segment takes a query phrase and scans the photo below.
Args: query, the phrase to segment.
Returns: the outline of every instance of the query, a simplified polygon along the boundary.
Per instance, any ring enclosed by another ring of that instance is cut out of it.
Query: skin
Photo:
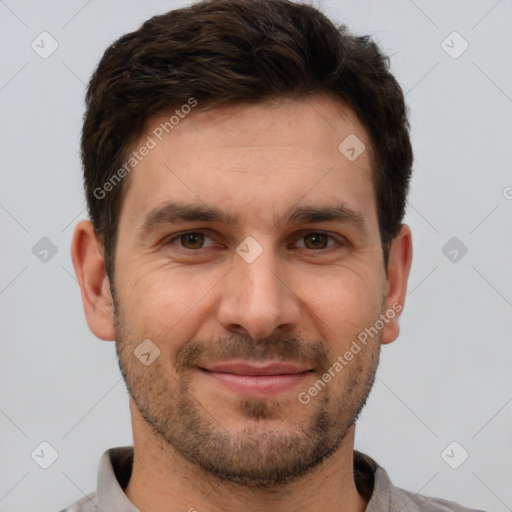
[[[391,248],[388,267],[384,268],[372,176],[371,144],[367,133],[353,112],[339,101],[319,94],[302,101],[290,100],[224,107],[189,114],[132,170],[121,211],[114,274],[115,302],[105,272],[101,243],[89,221],[82,221],[76,226],[72,254],[89,327],[99,339],[116,340],[121,367],[129,390],[135,453],[132,477],[124,493],[140,509],[154,512],[196,509],[201,512],[246,510],[253,511],[337,510],[347,512],[364,511],[367,502],[357,491],[352,473],[355,420],[373,383],[381,345],[396,340],[399,330],[397,313],[307,405],[300,402],[297,394],[308,390],[335,361],[349,349],[353,340],[395,304],[403,305],[412,257],[410,228],[403,225]],[[297,386],[270,397],[249,397],[231,390],[199,368],[210,363],[235,359],[257,361],[292,360],[310,370]],[[149,212],[168,201],[214,206],[238,217],[238,223],[196,221],[160,222],[145,231],[141,227]],[[297,207],[320,208],[342,205],[358,214],[359,222],[345,220],[278,222],[278,218]],[[355,134],[367,148],[351,162],[337,148],[349,134]],[[263,252],[250,264],[235,251],[246,237],[253,237]],[[133,352],[147,338],[161,351],[158,357],[146,367]],[[141,144],[166,117],[150,119]],[[194,238],[178,236],[188,231],[205,234]]]

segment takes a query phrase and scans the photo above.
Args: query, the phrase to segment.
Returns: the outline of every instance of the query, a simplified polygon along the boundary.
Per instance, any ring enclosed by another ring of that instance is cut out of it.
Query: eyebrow
[[[224,211],[214,206],[202,205],[194,205],[178,202],[168,201],[158,206],[146,214],[138,230],[138,236],[143,237],[151,232],[155,228],[161,225],[183,222],[199,222],[218,223],[233,226],[240,223],[240,216]],[[367,220],[366,216],[353,210],[344,204],[333,206],[319,207],[313,206],[305,206],[297,207],[293,206],[280,216],[274,215],[274,225],[306,223],[316,223],[334,221],[354,225],[367,233]]]

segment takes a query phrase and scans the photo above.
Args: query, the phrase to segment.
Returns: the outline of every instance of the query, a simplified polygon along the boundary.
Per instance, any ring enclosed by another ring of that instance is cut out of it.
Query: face
[[[329,98],[318,96],[307,100],[224,107],[205,112],[193,112],[160,141],[153,132],[169,117],[151,119],[140,146],[151,137],[156,144],[131,172],[121,212],[115,261],[115,316],[119,362],[138,414],[168,447],[211,474],[248,486],[266,487],[288,481],[305,474],[335,452],[362,407],[372,385],[386,322],[378,321],[391,305],[385,303],[386,279],[378,227],[369,137],[351,110]],[[349,136],[355,136],[367,147],[354,161],[337,147]],[[385,324],[355,350],[354,343],[369,328]],[[343,355],[352,350],[350,361]]]

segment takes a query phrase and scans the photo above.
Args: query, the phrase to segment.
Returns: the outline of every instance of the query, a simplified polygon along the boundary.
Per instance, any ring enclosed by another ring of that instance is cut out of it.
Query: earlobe
[[[80,288],[83,305],[88,325],[92,332],[99,338],[105,340],[115,340],[114,313],[109,281],[106,272],[104,260],[99,248],[101,244],[90,221],[82,220],[75,228],[71,251],[73,264]]]
[[[391,319],[386,325],[382,332],[381,343],[385,344],[393,341],[399,336],[399,318],[404,306],[406,295],[407,285],[412,259],[412,238],[410,229],[406,224],[402,225],[399,233],[393,241],[389,254],[387,274],[385,309],[386,317]]]

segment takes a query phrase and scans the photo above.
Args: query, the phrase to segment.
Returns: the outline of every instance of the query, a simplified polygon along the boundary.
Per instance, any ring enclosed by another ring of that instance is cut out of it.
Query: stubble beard
[[[127,339],[116,307],[116,347],[120,369],[131,397],[141,416],[153,432],[166,444],[187,461],[222,482],[231,482],[247,488],[260,489],[271,489],[299,479],[319,466],[337,451],[350,428],[355,422],[365,404],[373,384],[379,360],[380,340],[376,338],[343,370],[345,380],[343,389],[327,386],[307,404],[297,406],[309,408],[310,412],[302,424],[291,424],[283,414],[280,400],[248,398],[239,400],[239,413],[244,421],[244,427],[234,431],[221,424],[222,410],[215,419],[189,389],[193,365],[204,353],[251,357],[258,359],[291,357],[299,362],[301,355],[316,359],[319,379],[329,365],[329,359],[321,344],[309,345],[308,350],[296,339],[279,335],[265,340],[253,340],[239,336],[217,342],[214,350],[211,343],[188,343],[180,349],[174,376],[160,357],[149,366],[142,365],[132,352],[138,343]]]

